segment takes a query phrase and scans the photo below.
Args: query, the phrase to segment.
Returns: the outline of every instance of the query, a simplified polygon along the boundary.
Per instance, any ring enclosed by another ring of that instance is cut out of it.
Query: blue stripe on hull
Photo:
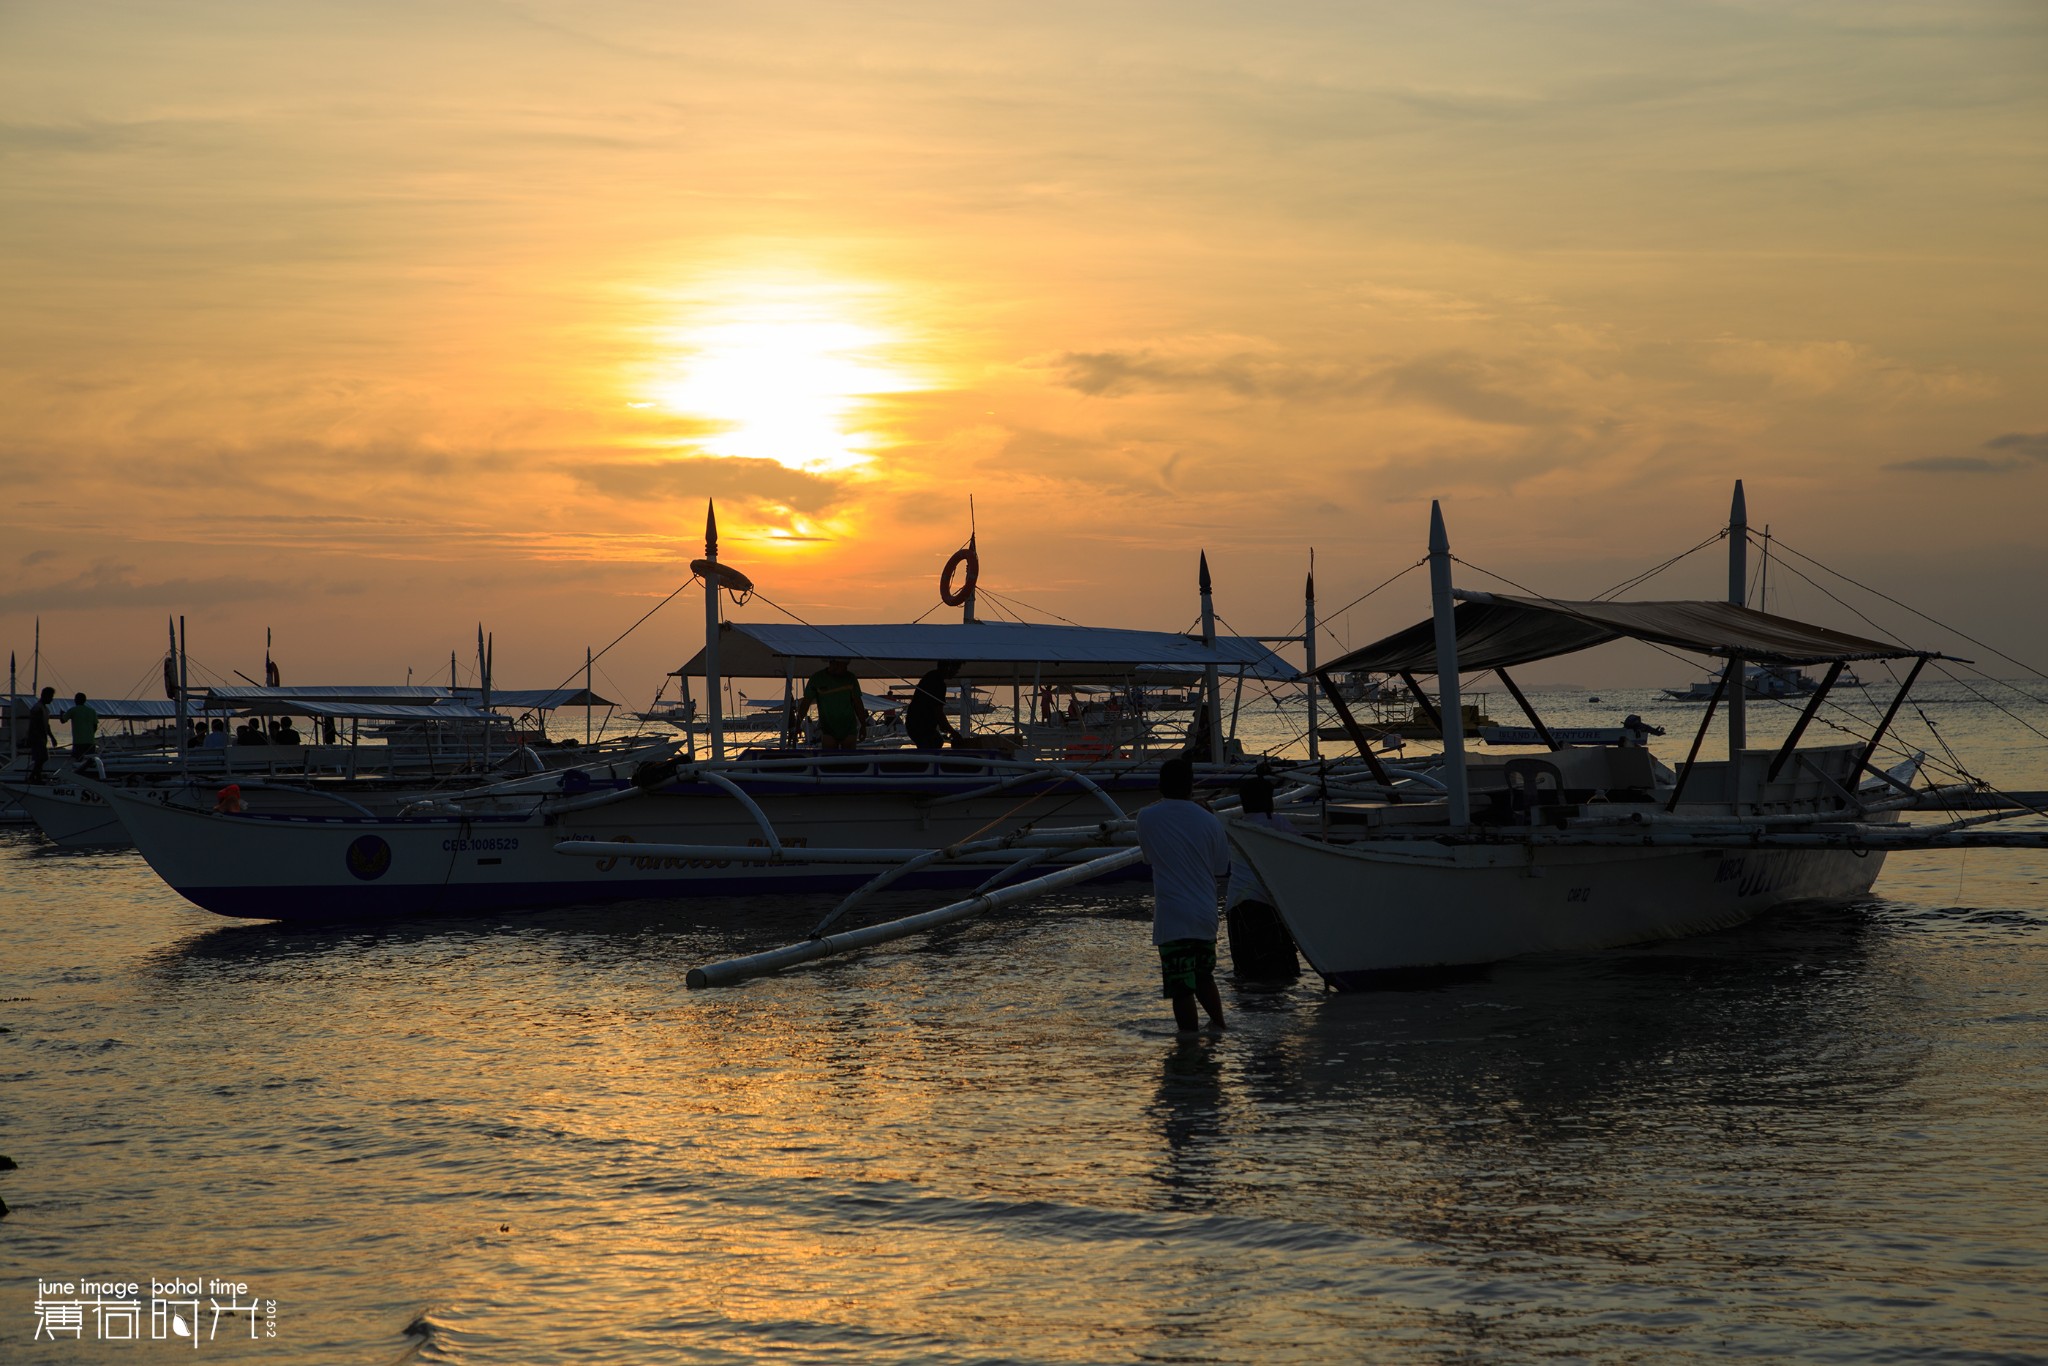
[[[876,871],[853,873],[787,874],[635,881],[597,880],[540,884],[470,885],[419,884],[366,887],[178,887],[179,894],[203,909],[228,917],[299,923],[394,920],[483,914],[591,903],[654,899],[686,899],[798,893],[837,894],[855,890],[872,879]],[[996,871],[985,865],[976,868],[931,871],[908,876],[890,885],[892,891],[972,889]],[[1149,877],[1149,869],[1141,866],[1097,879],[1104,882]]]

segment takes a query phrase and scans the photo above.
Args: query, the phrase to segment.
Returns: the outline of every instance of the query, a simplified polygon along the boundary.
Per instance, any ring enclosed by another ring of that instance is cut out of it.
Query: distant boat
[[[1796,667],[1776,664],[1753,664],[1745,668],[1744,691],[1748,699],[1778,699],[1811,695],[1818,686],[1812,678]],[[1694,683],[1687,689],[1664,689],[1665,696],[1673,700],[1691,702],[1710,702],[1721,692],[1721,679],[1710,679]],[[1864,686],[1855,682],[1848,682],[1848,686]]]

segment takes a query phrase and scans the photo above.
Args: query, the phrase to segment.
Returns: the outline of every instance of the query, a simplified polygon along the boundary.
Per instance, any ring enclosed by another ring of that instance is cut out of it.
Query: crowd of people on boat
[[[269,745],[296,746],[305,742],[289,717],[273,717],[267,724],[262,717],[247,718],[230,733],[225,718],[215,718],[210,721],[195,720],[185,747],[195,749],[220,749],[235,746]]]

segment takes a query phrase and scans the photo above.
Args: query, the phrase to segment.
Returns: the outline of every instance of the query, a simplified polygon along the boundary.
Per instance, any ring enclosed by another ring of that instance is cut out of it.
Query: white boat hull
[[[62,782],[48,785],[25,785],[12,790],[20,805],[41,832],[61,848],[70,849],[121,847],[132,843],[116,809],[96,793],[72,783]]]
[[[1427,841],[1388,841],[1365,845],[1332,844],[1258,827],[1232,824],[1231,838],[1263,881],[1304,956],[1325,979],[1342,990],[1366,986],[1383,974],[1484,964],[1532,953],[1590,950],[1697,935],[1732,927],[1786,901],[1852,898],[1867,893],[1882,867],[1883,854],[1826,850],[1731,848],[1562,847],[1511,843],[1443,845]]]
[[[634,843],[767,848],[759,823],[729,794],[714,789],[636,794],[623,801],[557,815],[382,818],[247,814],[228,816],[171,806],[103,787],[142,854],[171,887],[199,906],[229,916],[281,920],[399,919],[649,897],[694,897],[776,892],[836,892],[861,886],[882,870],[874,864],[782,863],[710,856],[636,855]],[[1103,809],[1066,796],[1035,804],[1013,791],[931,807],[929,782],[897,791],[756,795],[785,845],[856,849],[933,848],[1014,830],[1055,810]],[[896,883],[901,888],[974,886],[996,871],[980,865],[932,868]],[[555,845],[574,839],[620,843],[616,858],[557,854]],[[1152,794],[1134,788],[1129,799],[1133,807]]]

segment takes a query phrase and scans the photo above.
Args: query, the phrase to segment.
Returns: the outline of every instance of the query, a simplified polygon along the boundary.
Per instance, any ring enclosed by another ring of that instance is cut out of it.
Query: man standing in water
[[[1178,1027],[1184,1035],[1198,1029],[1197,1000],[1207,1013],[1213,1029],[1225,1028],[1222,1007],[1215,979],[1219,881],[1230,873],[1229,849],[1220,820],[1193,800],[1193,763],[1184,757],[1163,762],[1158,779],[1162,799],[1143,809],[1136,818],[1142,858],[1152,866],[1155,902],[1153,940],[1161,959],[1164,994],[1171,1001]]]
[[[800,730],[813,704],[817,705],[821,747],[827,750],[854,750],[867,733],[867,717],[859,679],[851,672],[846,658],[827,659],[827,667],[809,678],[794,724]]]

